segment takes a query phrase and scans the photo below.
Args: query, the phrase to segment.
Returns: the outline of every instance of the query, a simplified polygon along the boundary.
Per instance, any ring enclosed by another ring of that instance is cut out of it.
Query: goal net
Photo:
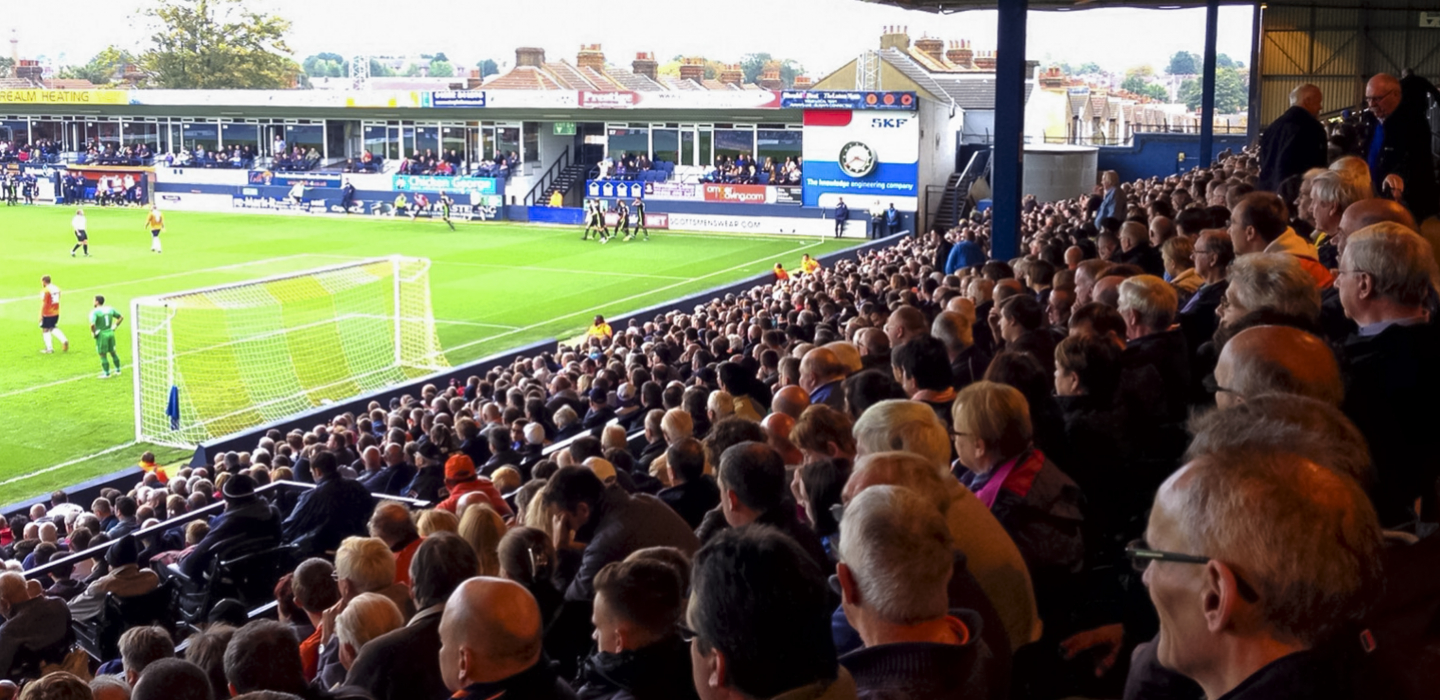
[[[395,256],[326,267],[303,272],[134,300],[131,309],[136,440],[185,447],[276,420],[311,408],[408,381],[448,365],[436,335],[428,280],[429,260]]]

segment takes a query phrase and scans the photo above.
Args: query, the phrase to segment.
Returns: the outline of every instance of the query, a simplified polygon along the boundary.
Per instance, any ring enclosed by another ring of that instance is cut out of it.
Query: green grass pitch
[[[143,209],[86,208],[92,257],[70,258],[72,209],[63,206],[0,207],[0,504],[13,502],[132,465],[147,445],[134,443],[130,334],[124,325],[118,335],[118,352],[128,371],[121,379],[99,380],[100,364],[88,331],[88,315],[96,293],[128,316],[130,299],[294,272],[365,258],[395,254],[429,258],[432,300],[440,341],[450,364],[457,365],[547,337],[569,338],[583,330],[593,314],[617,315],[764,272],[778,261],[795,270],[802,253],[821,255],[856,244],[813,237],[654,232],[651,241],[581,242],[578,228],[496,223],[459,224],[453,233],[441,222],[385,218],[167,212],[163,254],[151,254]],[[70,339],[70,352],[45,355],[39,327],[40,277],[47,273],[62,290],[61,328]],[[163,463],[185,458],[186,450],[155,449]]]

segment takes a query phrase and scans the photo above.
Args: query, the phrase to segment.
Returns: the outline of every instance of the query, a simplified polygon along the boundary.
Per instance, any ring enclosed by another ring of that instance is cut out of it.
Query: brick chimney
[[[984,71],[994,71],[996,68],[996,62],[995,51],[982,51],[975,57],[974,62],[976,69]]]
[[[722,83],[738,87],[742,85],[744,77],[743,69],[737,64],[727,64],[722,71],[719,72],[718,79]]]
[[[590,44],[588,45],[582,45],[577,55],[576,66],[580,68],[588,67],[598,72],[604,73],[605,63],[605,58],[600,44]]]
[[[768,90],[780,90],[784,88],[784,84],[778,67],[770,66],[766,66],[759,77],[758,84],[761,88]]]
[[[688,57],[683,59],[679,69],[680,78],[683,80],[691,80],[699,83],[704,80],[705,68],[704,59],[696,57]]]
[[[974,52],[968,40],[951,41],[949,50],[946,51],[946,57],[949,62],[956,66],[967,70],[974,68]]]
[[[1040,85],[1044,88],[1063,88],[1065,85],[1065,78],[1061,73],[1059,66],[1051,66],[1040,77]]]
[[[937,61],[943,60],[945,45],[944,41],[927,36],[915,41],[914,47]]]
[[[908,27],[894,26],[886,26],[880,38],[880,50],[884,50],[892,47],[903,51],[909,48],[910,44],[908,32]]]
[[[811,88],[813,85],[813,79],[808,76],[800,75],[802,76],[796,76],[793,82],[793,88],[797,90],[805,90]]]
[[[657,80],[659,63],[654,59],[653,53],[644,52],[636,53],[636,57],[632,64],[632,71],[637,75],[643,76],[653,80]]]
[[[541,67],[545,62],[545,52],[543,48],[525,47],[516,48],[516,67]]]

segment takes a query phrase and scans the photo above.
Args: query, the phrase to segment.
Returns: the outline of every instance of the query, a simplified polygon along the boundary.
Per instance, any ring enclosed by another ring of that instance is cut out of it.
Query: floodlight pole
[[[998,4],[995,106],[995,134],[992,184],[992,202],[993,214],[991,246],[991,257],[1000,260],[1009,260],[1019,253],[1020,206],[1023,196],[1023,169],[1026,43],[1028,0],[1009,0]]]
[[[1201,167],[1209,167],[1213,160],[1213,154],[1216,77],[1218,18],[1219,0],[1207,0],[1203,68],[1203,79],[1200,136],[1200,149]]]

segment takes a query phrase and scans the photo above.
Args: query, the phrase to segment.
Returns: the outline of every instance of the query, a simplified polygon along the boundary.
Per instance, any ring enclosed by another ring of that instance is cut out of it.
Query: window
[[[441,146],[443,150],[442,156],[447,156],[453,150],[462,160],[466,160],[466,128],[457,126],[441,127]]]
[[[388,150],[387,145],[387,126],[367,126],[363,127],[363,146],[365,150],[370,152],[373,157],[384,158]]]
[[[193,122],[182,124],[182,140],[183,148],[193,152],[197,146],[201,146],[208,151],[214,150],[218,144],[218,135],[219,125],[212,122]]]
[[[623,127],[612,127],[607,129],[607,156],[614,160],[619,160],[627,154],[638,155],[647,155],[649,151],[649,137],[647,128]]]
[[[755,132],[751,129],[723,129],[717,128],[715,131],[714,156],[718,160],[722,155],[732,160],[743,154],[751,155],[755,154]]]
[[[714,161],[714,154],[712,150],[714,134],[710,128],[701,127],[698,133],[699,144],[698,159],[697,165],[706,166],[712,165]]]
[[[767,159],[771,159],[777,169],[782,168],[787,158],[800,158],[802,154],[802,132],[786,130],[758,130],[756,137],[757,148],[756,153],[758,164],[763,168]]]
[[[539,136],[541,124],[537,122],[524,122],[522,131],[523,139],[522,162],[529,163],[540,163],[541,155],[539,143]],[[547,123],[544,128],[551,128]]]
[[[415,127],[415,143],[414,150],[418,151],[422,156],[426,155],[437,156],[440,149],[439,127],[431,126]]]
[[[301,147],[307,154],[313,148],[323,156],[325,152],[325,128],[320,125],[285,125],[282,132],[288,148],[293,150],[297,146]]]
[[[512,152],[518,155],[520,148],[520,128],[517,126],[503,126],[496,129],[496,158],[497,160],[504,156],[508,156]]]
[[[152,122],[127,121],[122,123],[122,141],[125,146],[133,147],[143,144],[152,152],[158,152],[160,140],[160,124]]]
[[[678,163],[679,147],[679,131],[675,129],[653,129],[652,136],[653,141],[652,148],[652,161]]]
[[[88,144],[97,145],[102,150],[108,147],[114,147],[118,150],[120,142],[119,130],[120,124],[116,122],[104,121],[88,121],[86,125],[86,140]]]
[[[257,124],[235,123],[226,123],[221,125],[221,135],[223,147],[228,151],[235,146],[239,146],[243,150],[248,148],[250,153],[259,153],[259,130]]]
[[[680,132],[680,147],[678,164],[688,166],[696,165],[696,159],[694,154],[695,138],[695,131],[692,129],[685,129]]]
[[[30,143],[28,120],[0,120],[0,140],[12,139],[18,143]]]

